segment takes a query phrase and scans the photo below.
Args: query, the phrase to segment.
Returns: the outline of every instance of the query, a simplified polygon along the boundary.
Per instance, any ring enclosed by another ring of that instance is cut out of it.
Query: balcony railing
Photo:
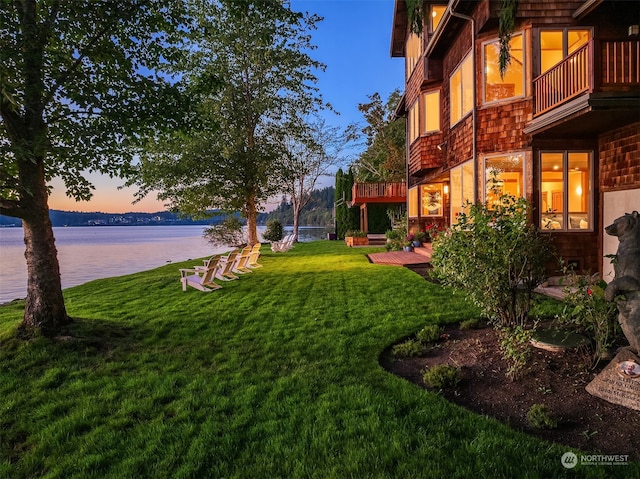
[[[534,80],[535,104],[535,117],[542,114],[584,93],[597,91],[603,89],[609,90],[636,86],[640,86],[640,41],[606,41],[600,42],[599,64],[595,64],[595,45],[593,39],[552,68],[538,77]]]
[[[372,202],[400,202],[406,200],[406,184],[403,182],[379,182],[375,183],[354,183],[352,193],[352,203],[357,204]]]

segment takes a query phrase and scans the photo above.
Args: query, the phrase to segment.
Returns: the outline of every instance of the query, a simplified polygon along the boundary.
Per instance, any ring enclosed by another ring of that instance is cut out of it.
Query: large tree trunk
[[[28,275],[26,304],[21,330],[26,331],[40,330],[45,334],[54,334],[61,325],[68,323],[70,319],[66,312],[62,291],[60,272],[52,226],[49,216],[49,211],[47,201],[47,193],[42,161],[33,166],[32,177],[28,180],[31,187],[32,195],[24,199],[26,213],[22,219],[26,249],[25,254]]]
[[[246,210],[247,232],[247,243],[252,246],[259,242],[257,231],[257,213],[255,197],[252,194],[247,201]]]

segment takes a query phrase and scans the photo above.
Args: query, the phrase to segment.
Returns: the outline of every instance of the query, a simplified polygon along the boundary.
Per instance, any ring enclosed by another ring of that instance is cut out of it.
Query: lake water
[[[63,289],[95,279],[124,275],[154,268],[169,263],[204,257],[229,251],[230,247],[213,247],[202,236],[205,226],[122,226],[54,228]],[[0,228],[0,304],[26,296],[27,273],[22,228]],[[310,241],[326,238],[329,230],[325,228],[304,227],[299,229],[299,241]],[[285,226],[285,235],[292,230]],[[259,228],[259,234],[265,229]]]

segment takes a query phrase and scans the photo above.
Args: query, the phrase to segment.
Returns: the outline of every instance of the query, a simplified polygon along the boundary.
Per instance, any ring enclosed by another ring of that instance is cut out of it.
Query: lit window
[[[431,184],[423,185],[421,193],[422,199],[422,208],[421,215],[422,217],[435,216],[443,216],[443,183],[435,183]]]
[[[419,191],[419,187],[414,187],[409,189],[408,194],[408,217],[417,217],[419,209],[419,194],[418,196]]]
[[[485,200],[489,208],[490,206],[499,203],[500,196],[507,194],[516,197],[523,197],[525,192],[524,183],[524,155],[520,153],[488,158],[484,160],[485,169],[484,167]]]
[[[426,133],[440,130],[440,95],[439,91],[435,91],[431,92],[423,93],[424,117],[424,132]]]
[[[547,71],[584,45],[589,42],[591,35],[590,30],[565,30],[542,30],[540,33],[540,72],[543,73]]]
[[[474,84],[473,65],[471,55],[468,55],[462,63],[454,72],[450,79],[451,115],[451,125],[453,125],[465,116],[473,108],[473,92]]]
[[[406,43],[406,50],[405,54],[406,58],[406,78],[408,79],[413,71],[422,53],[422,35],[418,35],[410,33]]]
[[[410,109],[409,112],[408,124],[409,132],[409,139],[410,143],[414,141],[418,138],[419,134],[419,103],[417,100]]]
[[[445,5],[432,5],[430,11],[430,31],[433,32],[435,31],[440,23],[445,12],[448,6]]]
[[[546,152],[541,154],[541,179],[540,192],[541,228],[553,230],[593,230],[592,209],[593,202],[591,185],[592,169],[592,156],[590,152]]]
[[[484,75],[484,103],[524,96],[524,90],[525,71],[524,62],[523,34],[516,34],[512,36],[510,43],[510,62],[502,78],[499,71],[499,56],[500,46],[498,40],[490,42],[485,44],[483,49]]]
[[[450,196],[451,218],[451,224],[457,224],[457,217],[463,210],[467,202],[474,202],[474,168],[473,161],[469,161],[461,165],[450,170]]]

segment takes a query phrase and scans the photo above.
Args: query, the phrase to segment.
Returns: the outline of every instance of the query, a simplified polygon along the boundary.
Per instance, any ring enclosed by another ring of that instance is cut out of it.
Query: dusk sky
[[[326,72],[318,72],[318,86],[325,101],[331,103],[340,116],[326,116],[329,123],[343,127],[351,123],[364,121],[356,105],[369,101],[367,96],[377,92],[386,100],[392,91],[404,87],[404,59],[390,58],[390,43],[394,0],[292,0],[292,9],[299,11],[309,11],[325,18],[312,33],[312,43],[318,47],[313,53],[313,58],[327,65]],[[136,205],[132,205],[134,189],[117,190],[125,181],[92,174],[90,178],[96,188],[91,202],[77,202],[65,196],[61,181],[53,181],[54,190],[49,201],[49,208],[76,211],[101,211],[113,213],[135,211],[154,212],[166,209],[155,197],[149,197]]]

